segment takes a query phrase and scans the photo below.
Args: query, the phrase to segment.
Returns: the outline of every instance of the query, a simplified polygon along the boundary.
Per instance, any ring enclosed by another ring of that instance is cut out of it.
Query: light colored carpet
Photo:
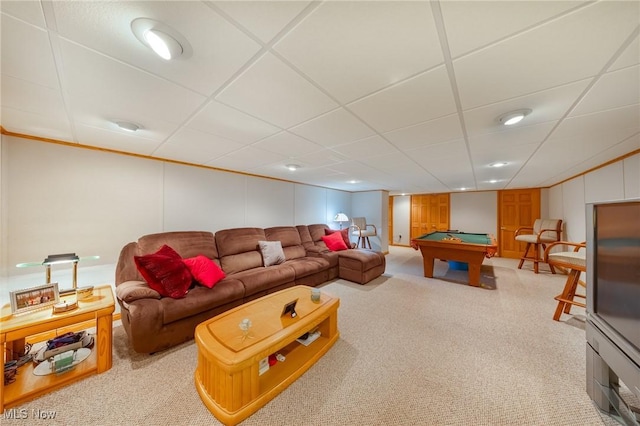
[[[321,289],[341,298],[338,323],[341,337],[331,350],[291,386],[242,424],[251,425],[600,425],[604,422],[585,392],[585,355],[584,310],[574,307],[575,315],[563,315],[561,323],[551,320],[556,305],[553,297],[561,291],[566,277],[545,272],[536,275],[530,270],[516,270],[516,261],[496,258],[486,261],[482,279],[494,286],[475,288],[455,281],[423,278],[421,254],[409,248],[391,247],[386,274],[363,287],[340,279],[324,285]],[[136,354],[128,349],[124,330],[118,326],[114,331],[113,368],[106,373],[92,377],[35,400],[20,408],[56,411],[56,419],[46,424],[75,425],[187,425],[219,425],[202,403],[193,384],[197,349],[193,341],[152,356]],[[447,263],[437,262],[436,275],[446,276]],[[22,421],[4,420],[3,424],[26,424]]]

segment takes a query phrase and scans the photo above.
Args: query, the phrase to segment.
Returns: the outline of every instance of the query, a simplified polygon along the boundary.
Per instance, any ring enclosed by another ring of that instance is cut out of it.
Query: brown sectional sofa
[[[184,342],[193,338],[195,327],[201,322],[234,307],[276,291],[296,285],[316,286],[332,279],[341,278],[363,284],[383,274],[386,266],[384,254],[371,250],[351,249],[334,252],[328,250],[322,239],[328,226],[323,224],[263,228],[239,228],[222,230],[215,233],[196,231],[168,232],[143,236],[136,242],[128,243],[121,251],[117,265],[115,279],[117,300],[121,307],[121,319],[132,347],[136,352],[145,353],[156,352]],[[164,297],[149,287],[136,268],[134,257],[154,253],[165,244],[174,249],[181,257],[186,258],[203,255],[217,263],[227,275],[211,289],[198,285],[193,286],[184,298],[176,299]],[[280,241],[286,260],[281,264],[264,267],[261,253],[258,248],[258,241]]]

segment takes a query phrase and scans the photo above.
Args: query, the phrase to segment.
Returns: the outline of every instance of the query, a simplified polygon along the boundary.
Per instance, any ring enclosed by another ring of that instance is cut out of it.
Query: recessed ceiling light
[[[288,169],[291,171],[295,171],[300,168],[300,166],[296,164],[287,164],[286,167]]]
[[[497,168],[505,166],[509,163],[505,162],[496,162],[489,165],[491,167],[495,167]]]
[[[349,180],[348,183],[353,184],[359,183],[359,181],[357,180]]]
[[[190,57],[192,52],[191,47],[187,40],[178,32],[164,23],[150,19],[144,18],[137,18],[131,22],[131,29],[136,38],[144,45],[152,50],[163,59],[168,60],[174,59],[181,56],[183,58]]]
[[[495,179],[491,179],[493,180],[489,180],[488,182],[494,184],[492,183],[496,183],[499,181]]]
[[[182,54],[183,49],[179,42],[164,32],[154,29],[149,29],[144,33],[144,37],[153,51],[165,60],[169,60]]]
[[[508,125],[507,126],[515,124],[519,122],[526,116],[533,111],[530,109],[521,109],[504,114],[498,117],[498,121],[504,125]]]
[[[136,124],[131,122],[122,121],[118,121],[114,123],[121,129],[130,132],[136,132],[139,128],[140,130],[140,126]]]
[[[460,189],[461,191],[465,191],[468,189],[465,187],[461,187]]]

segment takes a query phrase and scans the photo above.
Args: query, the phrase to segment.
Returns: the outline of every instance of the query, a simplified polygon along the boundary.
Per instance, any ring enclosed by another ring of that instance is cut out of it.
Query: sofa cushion
[[[285,256],[283,251],[282,246],[280,241],[259,241],[258,243],[262,255],[263,261],[263,265],[266,267],[279,264],[285,261]]]
[[[343,239],[341,233],[332,233],[332,234],[323,236],[321,237],[330,251],[336,251],[347,250],[348,248]]]
[[[179,299],[165,298],[161,299],[162,305],[162,320],[165,325],[181,319],[190,317],[215,308],[221,306],[240,300],[244,297],[244,287],[241,282],[232,278],[225,278],[216,284],[214,288],[210,289],[203,286],[197,286],[189,291],[185,298]]]
[[[192,283],[192,276],[179,254],[167,245],[163,245],[156,253],[139,256],[134,256],[134,260],[141,274],[145,279],[151,288],[155,290],[163,296],[178,298],[184,297]]]
[[[329,268],[330,267],[329,260],[325,259],[321,257],[307,257],[305,258],[300,258],[286,261],[286,265],[294,269],[295,273],[295,279],[297,280],[304,277],[318,273]]]
[[[203,255],[211,259],[218,259],[218,254],[213,233],[204,231],[177,231],[175,232],[166,232],[146,235],[138,239],[138,250],[141,255],[153,253],[164,245],[168,245],[178,253],[183,258],[190,258],[199,255]]]
[[[340,233],[344,241],[347,248],[351,247],[351,243],[349,235],[349,230],[348,228],[340,230],[335,230],[327,228],[325,230],[325,235],[330,235],[334,233]]]
[[[186,265],[194,279],[199,283],[209,288],[211,288],[221,280],[225,278],[225,273],[215,262],[203,255],[199,255],[195,257],[183,259],[183,263]]]
[[[258,242],[267,240],[263,228],[235,228],[216,232],[215,239],[217,247],[221,266],[227,275],[263,266],[262,256],[258,248]]]
[[[156,299],[160,299],[161,295],[157,291],[150,288],[146,282],[140,281],[127,281],[119,284],[116,288],[116,297],[121,300],[127,303],[130,303],[136,300],[148,298]]]
[[[275,227],[267,228],[264,230],[267,241],[280,241],[283,249],[286,260],[289,260],[298,258],[302,258],[306,256],[306,251],[301,239],[300,234],[297,228],[292,226],[283,226],[279,227]]]
[[[245,289],[245,298],[257,293],[271,290],[281,285],[295,282],[295,270],[284,262],[283,264],[270,266],[269,268],[260,267],[235,273],[232,277],[243,282]]]

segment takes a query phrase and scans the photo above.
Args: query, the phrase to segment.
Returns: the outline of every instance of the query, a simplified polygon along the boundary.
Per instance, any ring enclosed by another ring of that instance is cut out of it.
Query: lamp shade
[[[341,222],[345,222],[349,221],[349,219],[345,213],[340,212],[338,213],[337,213],[334,219],[334,221]]]

